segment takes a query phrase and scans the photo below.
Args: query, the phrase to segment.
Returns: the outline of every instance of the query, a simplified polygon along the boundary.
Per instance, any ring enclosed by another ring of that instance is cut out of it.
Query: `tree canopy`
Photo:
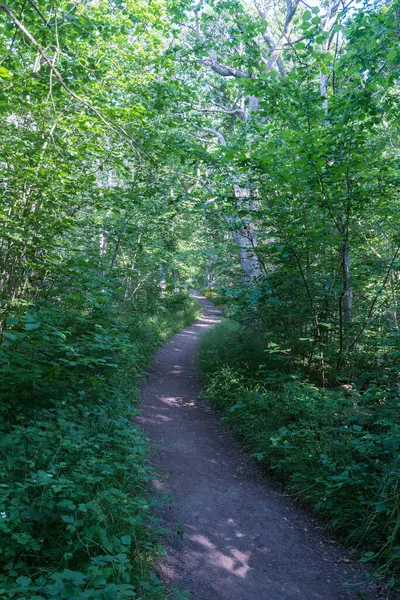
[[[158,582],[142,574],[149,569],[125,564],[145,564],[150,546],[145,491],[144,443],[139,430],[130,431],[130,442],[123,436],[133,403],[118,386],[117,368],[138,379],[154,347],[195,314],[184,292],[194,285],[219,291],[229,314],[260,339],[263,354],[279,358],[284,372],[300,373],[324,391],[344,383],[361,393],[370,389],[369,407],[388,405],[388,416],[377,416],[370,429],[375,434],[379,422],[390,439],[386,466],[391,474],[383,511],[391,515],[391,528],[370,552],[391,564],[399,558],[399,502],[388,501],[388,488],[397,495],[398,417],[400,224],[399,213],[399,127],[400,5],[398,1],[294,0],[94,0],[14,1],[0,5],[0,166],[0,374],[0,423],[2,452],[0,542],[6,556],[0,586],[3,598],[87,598],[164,597]],[[101,449],[103,467],[117,463],[127,443],[133,444],[137,471],[109,493],[110,474],[97,466],[94,445]],[[118,494],[131,494],[135,489],[137,502],[116,526],[113,515],[120,505]],[[57,525],[57,551],[44,548]],[[86,431],[81,423],[92,415],[99,426]]]

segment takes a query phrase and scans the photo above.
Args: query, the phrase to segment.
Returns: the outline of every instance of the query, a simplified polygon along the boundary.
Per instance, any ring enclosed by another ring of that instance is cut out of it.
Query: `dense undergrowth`
[[[298,498],[316,508],[349,542],[359,544],[365,560],[375,560],[380,569],[395,572],[400,554],[398,427],[400,243],[399,216],[400,0],[299,2],[157,0],[25,2],[0,3],[0,223],[0,599],[10,599],[164,597],[148,566],[156,543],[149,527],[145,442],[138,428],[130,427],[139,377],[156,345],[193,318],[194,307],[175,291],[196,282],[222,291],[232,320],[217,328],[203,342],[202,358],[209,393],[259,460],[275,469]]]
[[[400,542],[400,496],[398,486],[400,471],[399,391],[397,383],[387,384],[371,380],[367,387],[354,385],[344,390],[339,388],[323,389],[308,381],[301,370],[288,369],[284,357],[266,343],[262,335],[235,321],[226,320],[204,335],[201,343],[200,360],[206,383],[205,392],[257,460],[276,473],[286,484],[288,492],[301,502],[313,507],[339,535],[355,548],[363,561],[372,561],[379,573],[390,573],[394,583],[399,574]]]
[[[2,599],[28,600],[91,598],[114,600],[125,598],[166,598],[166,593],[151,570],[151,562],[159,548],[157,544],[158,523],[151,515],[151,501],[145,488],[151,473],[146,461],[146,439],[132,420],[137,413],[138,382],[156,346],[194,319],[197,309],[194,301],[179,293],[170,294],[146,311],[145,307],[121,313],[104,290],[93,306],[39,306],[29,312],[21,308],[12,310],[7,317],[9,328],[3,332],[0,353],[0,374],[2,382],[0,394],[0,549],[1,556],[0,595]]]

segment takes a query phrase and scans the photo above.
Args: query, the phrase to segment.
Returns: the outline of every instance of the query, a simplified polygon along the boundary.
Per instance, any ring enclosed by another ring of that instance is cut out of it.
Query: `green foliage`
[[[205,288],[201,290],[203,295],[208,299],[216,306],[223,306],[224,304],[224,300],[221,294],[219,294],[216,290],[207,288]]]
[[[0,115],[1,158],[0,205],[0,433],[0,540],[1,558],[0,597],[5,599],[78,598],[165,598],[165,593],[150,568],[157,550],[157,530],[146,489],[150,474],[146,459],[146,441],[133,420],[137,413],[138,382],[156,346],[195,318],[196,306],[182,291],[183,282],[199,273],[202,264],[195,255],[204,224],[189,213],[183,223],[181,205],[177,203],[169,160],[174,119],[162,121],[162,111],[169,99],[162,100],[162,87],[174,70],[166,54],[173,25],[167,14],[169,3],[162,0],[119,3],[58,1],[57,6],[35,1],[22,6],[12,0],[0,8],[1,86]]]
[[[398,549],[396,484],[397,416],[399,270],[399,60],[398,41],[399,1],[365,4],[362,9],[327,1],[324,10],[296,3],[293,15],[236,0],[192,4],[186,0],[128,0],[124,2],[10,2],[0,7],[0,133],[2,153],[0,187],[0,398],[3,513],[0,542],[4,557],[0,588],[4,598],[155,597],[163,593],[146,568],[154,547],[149,527],[144,442],[138,428],[128,426],[135,413],[136,383],[156,345],[193,318],[196,310],[182,291],[194,283],[221,291],[207,293],[239,323],[227,323],[209,336],[203,366],[210,370],[209,391],[259,455],[283,474],[293,488],[344,530],[353,515],[352,537],[369,538],[364,547],[386,565],[396,560]],[[354,389],[350,397],[301,383],[304,374],[324,388],[349,381]],[[257,266],[255,278],[245,271],[249,256]]]
[[[201,80],[191,111],[186,113],[194,132],[200,127],[213,134],[205,145],[204,160],[207,166],[207,179],[215,192],[206,204],[210,223],[221,233],[215,236],[215,258],[210,263],[211,287],[227,289],[231,308],[242,302],[241,321],[255,322],[266,332],[271,331],[271,342],[289,346],[295,360],[319,372],[319,378],[331,382],[340,377],[357,377],[361,370],[380,370],[387,356],[384,347],[397,347],[392,332],[398,332],[399,248],[398,214],[399,66],[396,27],[399,15],[399,1],[366,5],[359,11],[354,5],[338,12],[330,26],[325,27],[326,10],[297,8],[290,43],[286,44],[273,71],[268,71],[265,58],[271,54],[264,39],[280,39],[281,25],[270,12],[254,14],[242,4],[218,3],[197,13],[197,27],[209,42],[200,45],[191,31],[187,41],[192,44],[192,55],[203,65],[198,76]],[[254,281],[243,275],[243,255],[249,254],[248,249],[238,253],[240,231],[243,239],[250,238],[260,274]],[[250,199],[237,199],[232,186],[247,190]],[[240,69],[231,76],[226,74],[226,67]],[[217,61],[210,69],[210,55]]]
[[[397,386],[370,385],[365,389],[350,386],[345,392],[339,388],[323,390],[293,374],[285,373],[285,367],[267,352],[260,350],[260,334],[251,333],[237,323],[226,321],[203,336],[200,354],[202,368],[206,378],[205,392],[257,460],[273,470],[287,485],[288,490],[300,501],[311,506],[328,521],[329,525],[350,544],[357,547],[364,561],[374,561],[379,572],[393,571],[398,575],[399,558],[400,506],[398,491],[400,436],[399,422],[399,400]]]
[[[159,302],[157,314],[116,314],[109,305],[97,310],[95,319],[41,307],[34,312],[15,311],[8,321],[12,326],[1,345],[0,480],[0,544],[3,570],[0,580],[1,598],[16,598],[165,598],[165,592],[151,571],[152,557],[157,550],[157,524],[151,516],[152,502],[145,487],[152,474],[146,461],[147,442],[133,420],[137,413],[138,382],[151,355],[158,344],[193,320],[196,315],[196,304],[182,293],[167,296]]]

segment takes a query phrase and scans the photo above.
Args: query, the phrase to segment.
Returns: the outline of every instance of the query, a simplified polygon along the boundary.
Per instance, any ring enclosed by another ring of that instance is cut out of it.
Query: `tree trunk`
[[[351,265],[350,260],[350,250],[348,241],[346,240],[343,247],[343,320],[345,326],[351,324],[352,320],[353,304],[353,296],[352,289],[350,283],[350,269]]]
[[[164,264],[161,264],[160,267],[159,285],[160,287],[160,294],[162,297],[165,296],[167,287],[165,268]]]
[[[211,258],[206,266],[206,270],[204,282],[205,287],[209,289],[213,289],[215,285],[215,265],[217,261],[217,255],[215,254],[211,256]]]
[[[260,262],[256,252],[257,244],[257,240],[254,225],[249,215],[243,219],[228,218],[228,222],[233,228],[232,235],[240,250],[240,260],[243,271],[243,281],[244,285],[252,285],[261,274]],[[235,196],[238,201],[238,210],[244,210],[248,212],[253,211],[253,203],[251,199],[251,194],[249,189],[240,187],[235,184],[234,189]]]
[[[99,235],[99,254],[101,258],[104,258],[107,252],[108,244],[108,236],[106,231],[102,228]]]
[[[396,294],[396,283],[393,272],[392,270],[390,279],[391,285],[392,307],[392,326],[394,329],[398,329],[397,307]]]

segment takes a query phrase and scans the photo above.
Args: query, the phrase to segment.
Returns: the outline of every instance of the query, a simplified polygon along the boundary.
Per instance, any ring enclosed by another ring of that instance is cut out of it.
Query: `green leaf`
[[[24,587],[28,587],[32,581],[31,578],[25,576],[21,576],[16,579],[16,583],[21,586]]]
[[[264,459],[267,453],[260,452],[256,452],[251,455],[259,461],[265,460]]]
[[[24,325],[25,330],[30,331],[35,330],[39,328],[41,324],[37,322],[33,323],[34,322],[32,322],[25,323],[25,327]]]
[[[125,535],[121,537],[121,542],[123,545],[130,546],[132,541],[132,539],[130,535]]]
[[[18,324],[19,320],[17,317],[7,317],[6,319],[6,323],[9,325],[14,325]]]
[[[61,519],[65,522],[71,524],[73,524],[75,522],[75,518],[73,516],[69,515],[61,515]]]
[[[10,78],[12,77],[12,73],[7,70],[4,66],[0,66],[0,77],[3,78]]]
[[[361,559],[361,562],[368,562],[374,558],[375,556],[375,552],[369,551],[371,552],[364,552]]]
[[[8,331],[3,331],[2,334],[4,337],[12,341],[14,341],[18,339],[18,336],[15,334]]]

